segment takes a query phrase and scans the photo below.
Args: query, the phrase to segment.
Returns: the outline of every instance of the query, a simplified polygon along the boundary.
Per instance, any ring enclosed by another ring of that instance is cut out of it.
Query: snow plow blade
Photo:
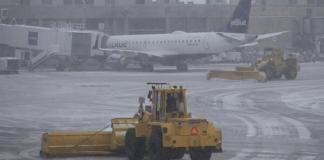
[[[254,79],[258,81],[265,81],[266,79],[267,78],[265,73],[264,72],[254,71],[225,71],[211,70],[213,71],[209,71],[207,75],[207,80],[209,80],[213,78],[227,79],[232,80],[239,80]]]
[[[43,133],[42,138],[40,156],[45,157],[75,156],[80,156],[87,155],[91,156],[100,155],[106,155],[121,152],[124,148],[124,141],[126,132],[128,128],[134,127],[134,123],[138,123],[136,119],[130,118],[115,118],[117,119],[112,119],[111,123],[112,131],[106,131],[102,130],[98,131],[70,131],[72,132],[64,131],[53,132]]]

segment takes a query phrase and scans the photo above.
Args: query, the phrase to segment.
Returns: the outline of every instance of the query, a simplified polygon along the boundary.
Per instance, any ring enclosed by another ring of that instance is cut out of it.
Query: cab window
[[[167,113],[178,112],[179,110],[180,98],[178,93],[167,93],[166,98],[166,104],[167,102],[166,111]]]

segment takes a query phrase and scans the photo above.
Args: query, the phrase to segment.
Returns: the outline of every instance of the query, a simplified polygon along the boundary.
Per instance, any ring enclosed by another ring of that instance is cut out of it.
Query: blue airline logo
[[[112,48],[127,48],[127,43],[125,42],[119,42],[112,44]]]

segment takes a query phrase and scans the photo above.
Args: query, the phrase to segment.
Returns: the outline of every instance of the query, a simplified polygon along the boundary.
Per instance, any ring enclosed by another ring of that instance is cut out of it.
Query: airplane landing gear
[[[154,65],[150,63],[145,63],[147,64],[141,64],[142,70],[142,71],[147,72],[153,72],[154,70]]]
[[[188,71],[188,64],[187,64],[183,62],[182,63],[178,63],[176,66],[177,71],[181,72],[185,72]]]

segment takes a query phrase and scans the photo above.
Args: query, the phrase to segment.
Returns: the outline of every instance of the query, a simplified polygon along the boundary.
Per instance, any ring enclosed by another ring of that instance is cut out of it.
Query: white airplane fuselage
[[[156,34],[128,35],[110,36],[107,42],[107,48],[138,51],[153,52],[157,54],[156,56],[165,57],[163,56],[186,55],[209,54],[213,54],[222,52],[230,50],[238,46],[238,43],[235,44],[231,43],[225,38],[220,35],[216,32],[207,32],[191,33],[187,33],[178,31],[168,34]],[[245,34],[231,34],[231,36],[236,36],[234,37],[243,41],[245,40]]]

